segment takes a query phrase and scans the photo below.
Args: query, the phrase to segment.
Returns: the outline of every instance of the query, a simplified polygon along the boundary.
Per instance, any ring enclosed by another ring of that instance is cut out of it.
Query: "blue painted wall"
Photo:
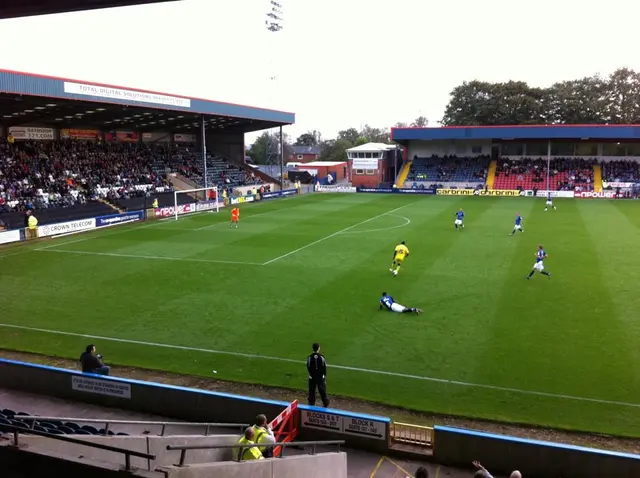
[[[506,126],[484,127],[454,127],[432,128],[393,128],[392,133],[392,139],[397,142],[408,141],[461,140],[535,140],[562,139],[596,139],[619,140],[640,140],[640,125],[573,125],[551,126],[544,125],[542,126]]]
[[[120,99],[65,93],[64,88],[65,81],[86,84],[94,84],[77,80],[66,80],[3,70],[0,70],[0,92],[20,94],[53,98],[60,98],[84,101],[92,101],[113,104],[118,104],[167,110],[244,118],[275,122],[285,124],[293,124],[295,120],[295,114],[291,113],[247,106],[192,98],[187,98],[191,102],[190,107],[171,106],[163,104],[158,104]],[[139,91],[132,88],[106,85],[95,85],[117,89],[124,89],[132,91]],[[166,96],[183,97],[166,93],[156,93]]]

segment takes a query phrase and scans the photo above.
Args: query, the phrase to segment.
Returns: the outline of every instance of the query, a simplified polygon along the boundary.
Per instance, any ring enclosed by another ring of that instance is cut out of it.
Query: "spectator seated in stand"
[[[523,158],[519,160],[513,160],[506,158],[500,158],[498,162],[493,188],[499,190],[529,190],[546,188],[547,158]],[[581,191],[593,191],[593,166],[598,163],[595,159],[587,160],[580,158],[564,158],[556,157],[550,161],[550,190]]]
[[[453,155],[438,156],[434,155],[428,158],[415,156],[412,163],[407,177],[407,181],[416,181],[436,183],[461,183],[463,187],[475,188],[477,184],[484,183],[487,175],[490,162],[490,157],[486,156],[470,157],[460,157]]]
[[[602,163],[602,177],[605,182],[636,182],[640,181],[640,164],[634,160],[616,160]]]

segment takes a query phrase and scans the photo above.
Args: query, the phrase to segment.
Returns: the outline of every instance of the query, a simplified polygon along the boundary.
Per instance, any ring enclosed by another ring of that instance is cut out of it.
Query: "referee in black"
[[[316,386],[321,397],[324,407],[328,407],[330,402],[326,392],[326,362],[325,358],[320,352],[320,343],[312,343],[313,353],[308,356],[307,361],[307,367],[309,378],[309,389],[308,404],[314,407],[316,400]]]

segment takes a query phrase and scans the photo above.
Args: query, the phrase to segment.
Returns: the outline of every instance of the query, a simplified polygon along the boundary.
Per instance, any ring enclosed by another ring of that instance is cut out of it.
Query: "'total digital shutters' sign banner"
[[[128,101],[185,108],[191,108],[191,100],[187,98],[173,96],[156,93],[117,88],[107,86],[70,82],[64,82],[64,93],[71,94]]]
[[[60,139],[71,139],[91,141],[95,141],[99,140],[101,136],[101,132],[99,130],[83,129],[61,129],[60,132]]]

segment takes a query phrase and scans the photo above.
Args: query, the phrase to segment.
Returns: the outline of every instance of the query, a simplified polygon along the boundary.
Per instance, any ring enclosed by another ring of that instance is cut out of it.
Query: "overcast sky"
[[[296,112],[297,122],[286,131],[294,137],[308,130],[319,129],[325,138],[334,136],[339,129],[360,125],[388,126],[424,115],[434,124],[441,118],[451,89],[465,80],[524,80],[533,85],[545,86],[557,81],[599,73],[606,74],[624,65],[640,71],[637,30],[640,2],[629,0],[609,0],[605,3],[573,0],[539,0],[532,2],[505,0],[393,0],[279,0],[284,6],[285,30],[276,34],[267,33],[264,23],[270,0],[188,0],[172,3],[1,21],[0,42],[5,48],[0,65],[4,68],[259,106]],[[277,75],[277,86],[268,78]]]

